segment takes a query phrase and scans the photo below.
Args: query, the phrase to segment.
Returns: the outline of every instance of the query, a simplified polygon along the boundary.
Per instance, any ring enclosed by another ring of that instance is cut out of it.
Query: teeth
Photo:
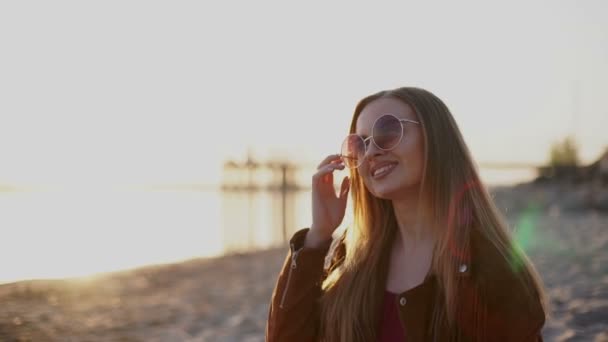
[[[373,174],[373,176],[377,176],[376,175],[385,171],[393,167],[393,165],[387,165],[375,170]]]

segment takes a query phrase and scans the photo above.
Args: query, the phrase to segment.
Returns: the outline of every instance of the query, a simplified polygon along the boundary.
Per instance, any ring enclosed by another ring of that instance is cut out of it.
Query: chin
[[[390,200],[396,200],[405,197],[410,197],[407,195],[413,194],[418,195],[420,183],[414,183],[410,184],[406,183],[391,185],[393,184],[383,184],[381,185],[377,184],[372,187],[370,192],[376,197],[381,199]]]
[[[400,197],[401,187],[384,185],[380,186],[377,185],[372,188],[370,192],[376,197],[383,199],[390,200]]]

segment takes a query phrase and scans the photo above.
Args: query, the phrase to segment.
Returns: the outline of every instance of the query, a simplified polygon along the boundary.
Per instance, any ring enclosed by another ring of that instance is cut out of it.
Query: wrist
[[[330,242],[332,238],[331,233],[328,237],[319,232],[318,230],[311,227],[307,233],[304,243],[304,247],[311,248],[320,248],[324,246]]]

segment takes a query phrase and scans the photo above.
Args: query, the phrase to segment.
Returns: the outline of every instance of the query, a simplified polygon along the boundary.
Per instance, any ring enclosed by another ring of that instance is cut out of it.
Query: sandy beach
[[[0,341],[197,341],[248,342],[263,341],[270,295],[287,248],[288,247],[210,259],[196,259],[177,264],[161,265],[79,279],[24,281],[0,286]],[[586,206],[587,189],[575,186],[539,185],[528,184],[491,190],[499,207],[504,211],[518,238],[540,272],[550,297],[552,311],[543,331],[545,341],[608,341],[608,211]]]

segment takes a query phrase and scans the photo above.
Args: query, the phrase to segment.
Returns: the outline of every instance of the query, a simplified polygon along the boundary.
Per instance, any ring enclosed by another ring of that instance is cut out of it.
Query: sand
[[[288,247],[208,259],[195,259],[176,264],[161,265],[79,279],[24,281],[0,286],[0,341],[201,341],[246,342],[263,341],[270,295]],[[545,341],[608,341],[608,213],[585,206],[586,190],[580,186],[528,185],[492,190],[500,210],[505,212],[518,238],[542,276],[550,298],[552,311],[543,331]]]

